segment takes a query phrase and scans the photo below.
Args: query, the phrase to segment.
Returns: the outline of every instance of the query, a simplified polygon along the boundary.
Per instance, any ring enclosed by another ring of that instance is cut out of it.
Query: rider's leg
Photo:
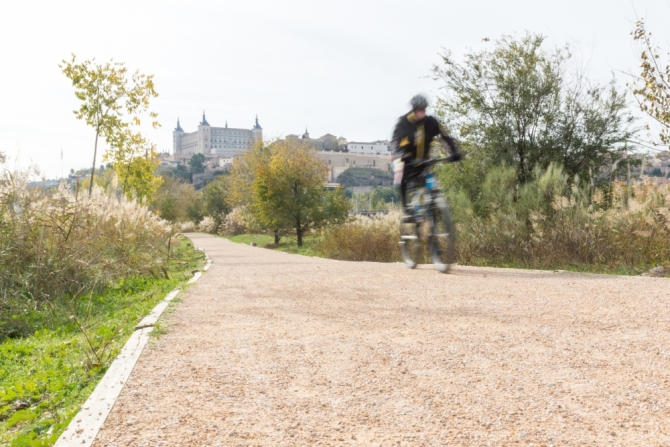
[[[400,202],[403,210],[406,208],[406,195],[407,183],[405,179],[404,179],[400,181],[399,187]]]

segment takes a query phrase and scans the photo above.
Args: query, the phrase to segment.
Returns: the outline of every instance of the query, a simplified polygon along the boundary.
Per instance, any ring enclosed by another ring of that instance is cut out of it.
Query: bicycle
[[[403,260],[409,268],[415,268],[420,261],[425,259],[423,255],[423,245],[427,246],[430,257],[437,270],[443,273],[448,273],[450,267],[455,261],[455,244],[456,240],[454,226],[448,202],[440,190],[435,176],[429,168],[437,163],[457,161],[450,157],[427,160],[416,160],[410,163],[415,166],[424,165],[422,172],[409,179],[407,183],[407,196],[412,198],[408,206],[408,211],[402,216],[400,232],[401,239],[399,243]]]

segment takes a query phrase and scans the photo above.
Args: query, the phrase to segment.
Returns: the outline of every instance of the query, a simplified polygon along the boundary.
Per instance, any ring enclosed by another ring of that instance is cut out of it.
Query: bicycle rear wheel
[[[422,254],[422,246],[416,222],[408,216],[403,216],[401,221],[400,232],[401,241],[399,243],[401,255],[405,264],[411,269],[415,268]]]
[[[455,261],[455,243],[456,241],[454,227],[449,208],[446,202],[442,197],[438,197],[435,202],[430,211],[431,231],[429,246],[431,257],[436,269],[441,272],[446,273],[449,271],[450,267]]]

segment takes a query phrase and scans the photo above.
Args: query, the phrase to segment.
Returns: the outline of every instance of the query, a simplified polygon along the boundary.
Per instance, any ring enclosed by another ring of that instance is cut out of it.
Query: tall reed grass
[[[644,181],[616,182],[602,189],[583,184],[568,177],[560,166],[552,165],[546,170],[535,170],[533,180],[519,187],[514,168],[496,167],[488,171],[479,196],[473,199],[463,190],[447,191],[456,223],[458,262],[462,264],[535,268],[566,268],[602,272],[639,273],[656,266],[670,266],[670,187]],[[325,229],[318,249],[326,256],[338,259],[390,262],[399,260],[398,245],[399,217],[396,213],[376,218],[358,217],[343,225]]]
[[[640,181],[627,183],[616,182],[603,189],[571,181],[560,166],[551,165],[546,171],[536,170],[533,181],[518,188],[514,169],[502,167],[492,170],[486,177],[479,203],[474,202],[462,192],[449,193],[457,222],[459,262],[468,264],[509,265],[537,268],[571,268],[602,271],[640,272],[651,267],[670,263],[670,190],[667,185],[656,185]]]
[[[47,315],[50,308],[67,302],[74,305],[84,296],[111,283],[131,276],[144,274],[163,275],[161,267],[168,253],[167,249],[172,230],[169,224],[138,203],[94,187],[91,197],[85,192],[68,189],[63,183],[55,192],[28,188],[28,173],[12,172],[3,168],[0,180],[0,338],[24,335],[33,331],[31,316]]]
[[[316,247],[317,251],[330,258],[343,260],[389,262],[395,262],[401,259],[398,245],[399,239],[399,229],[400,213],[395,210],[390,213],[369,217],[359,215],[351,218],[348,222],[341,225],[327,227],[322,232],[319,242]]]

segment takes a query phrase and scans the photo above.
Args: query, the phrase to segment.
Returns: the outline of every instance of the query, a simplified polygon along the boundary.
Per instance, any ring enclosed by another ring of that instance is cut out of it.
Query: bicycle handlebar
[[[431,166],[435,164],[443,162],[452,163],[460,160],[462,158],[459,156],[457,157],[453,155],[452,156],[435,159],[427,159],[429,160],[421,159],[416,159],[407,163],[411,166],[427,166],[425,167]]]

